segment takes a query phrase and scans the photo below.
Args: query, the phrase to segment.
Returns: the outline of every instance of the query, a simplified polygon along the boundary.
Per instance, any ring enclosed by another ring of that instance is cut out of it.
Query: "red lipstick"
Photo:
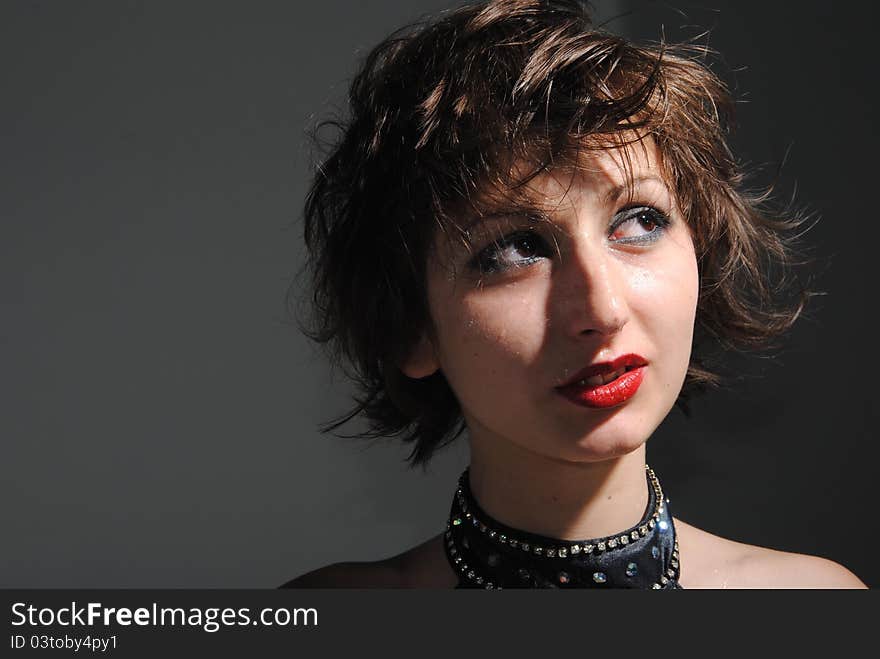
[[[619,357],[612,361],[593,364],[578,372],[557,390],[562,395],[575,404],[595,408],[609,408],[622,404],[634,396],[644,378],[644,368],[648,361],[636,354],[630,353]]]

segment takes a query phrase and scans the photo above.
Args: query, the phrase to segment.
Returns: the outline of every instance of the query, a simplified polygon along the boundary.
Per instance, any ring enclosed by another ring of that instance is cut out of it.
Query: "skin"
[[[415,378],[441,369],[459,399],[471,438],[471,483],[475,495],[490,515],[515,527],[555,537],[593,537],[611,533],[640,518],[646,503],[643,444],[672,408],[683,383],[689,361],[699,285],[695,253],[688,228],[663,181],[655,152],[646,144],[629,149],[634,185],[628,185],[621,151],[602,151],[583,165],[588,171],[577,176],[544,174],[533,181],[528,192],[552,222],[534,226],[531,250],[511,244],[503,249],[505,268],[483,274],[470,268],[471,252],[442,245],[436,251],[442,258],[429,269],[428,292],[434,330],[434,340],[425,340],[403,372]],[[637,394],[623,405],[603,410],[574,405],[556,389],[589,364],[609,361],[629,352],[646,358],[645,376]],[[487,221],[473,229],[474,252],[489,247],[496,238],[529,229],[527,217]],[[670,225],[662,229],[657,223],[668,219]]]
[[[529,207],[520,213],[487,219],[469,228],[470,247],[439,238],[428,268],[428,297],[433,327],[401,368],[409,377],[422,378],[441,370],[459,400],[471,439],[471,488],[488,514],[508,525],[548,536],[573,539],[604,536],[636,524],[645,509],[648,493],[644,474],[645,443],[673,406],[684,381],[690,357],[699,287],[697,262],[689,228],[665,182],[653,143],[644,141],[623,149],[594,152],[577,174],[546,173],[533,180],[528,187]],[[850,571],[828,560],[750,546],[722,539],[675,519],[682,560],[681,584],[686,588],[771,587],[865,587]],[[443,553],[441,534],[385,562],[336,564],[296,579],[289,586],[409,587],[450,588],[458,582]],[[641,386],[632,398],[613,408],[599,409],[573,404],[556,389],[587,365],[635,352],[647,361]]]

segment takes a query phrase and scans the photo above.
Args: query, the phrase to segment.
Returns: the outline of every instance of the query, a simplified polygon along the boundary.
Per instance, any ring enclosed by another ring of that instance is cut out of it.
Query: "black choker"
[[[460,577],[459,588],[499,589],[504,588],[608,588],[677,589],[680,571],[678,544],[671,514],[654,472],[646,465],[649,499],[643,519],[635,526],[619,534],[602,538],[578,541],[560,540],[516,530],[493,519],[480,508],[469,489],[468,468],[461,475],[445,533],[445,549],[448,560]]]

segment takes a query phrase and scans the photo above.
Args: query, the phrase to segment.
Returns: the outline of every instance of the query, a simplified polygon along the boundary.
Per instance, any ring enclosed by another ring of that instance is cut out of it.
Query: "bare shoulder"
[[[747,587],[846,589],[863,589],[867,587],[858,577],[845,567],[831,560],[820,557],[779,551],[758,547],[750,547],[749,552],[742,564],[742,570],[739,580]]]
[[[687,588],[866,588],[865,584],[849,570],[841,565],[825,558],[781,551],[740,543],[713,535],[676,519],[675,523],[679,540],[681,560],[681,584]]]
[[[300,576],[282,585],[281,588],[449,588],[454,587],[457,581],[445,558],[442,546],[442,535],[438,535],[406,551],[386,559],[370,562],[345,562],[328,565]]]

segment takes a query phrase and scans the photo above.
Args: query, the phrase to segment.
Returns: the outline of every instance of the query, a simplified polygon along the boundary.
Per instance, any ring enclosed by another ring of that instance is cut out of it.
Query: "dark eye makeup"
[[[618,229],[623,227],[644,229],[645,233],[634,236],[619,237],[613,240],[616,244],[649,244],[655,242],[661,238],[664,232],[671,222],[669,218],[665,213],[651,206],[635,205],[623,209],[615,215],[610,226],[609,232],[612,236]]]
[[[477,253],[468,265],[471,269],[482,274],[498,273],[513,268],[527,267],[544,258],[549,258],[557,251],[540,233],[532,229],[520,229],[507,234],[493,241]],[[649,245],[658,241],[663,235],[670,224],[670,219],[666,214],[654,207],[640,204],[630,206],[620,210],[613,216],[608,230],[610,243],[627,245]],[[626,235],[614,237],[616,233],[626,233]]]
[[[506,235],[481,250],[470,264],[472,268],[483,274],[503,271],[511,267],[526,267],[542,258],[550,256],[550,247],[541,235],[532,230],[520,230]]]

